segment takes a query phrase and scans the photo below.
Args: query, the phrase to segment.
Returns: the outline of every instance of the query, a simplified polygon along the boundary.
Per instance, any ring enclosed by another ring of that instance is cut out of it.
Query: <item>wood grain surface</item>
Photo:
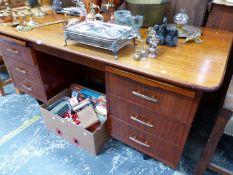
[[[199,44],[191,43],[187,44],[183,44],[183,40],[179,40],[177,47],[172,47],[160,46],[160,52],[157,58],[138,62],[133,60],[135,50],[142,48],[142,43],[139,41],[137,46],[131,44],[123,48],[119,53],[119,60],[114,60],[114,55],[110,52],[105,50],[74,43],[74,42],[68,40],[68,46],[64,47],[64,31],[63,24],[58,24],[23,32],[17,32],[14,27],[0,26],[0,34],[8,36],[25,41],[30,42],[32,46],[39,50],[46,51],[50,53],[57,53],[62,58],[69,59],[66,54],[72,54],[72,60],[83,61],[93,63],[92,67],[95,67],[95,63],[100,69],[102,65],[109,65],[131,71],[149,77],[187,87],[203,91],[212,91],[217,89],[221,85],[224,75],[229,53],[232,43],[233,34],[229,32],[207,28],[203,29],[203,34],[202,38],[205,43]],[[64,19],[64,16],[58,15],[51,13],[50,15],[38,20],[43,23],[46,22]],[[144,35],[144,30],[141,31]]]

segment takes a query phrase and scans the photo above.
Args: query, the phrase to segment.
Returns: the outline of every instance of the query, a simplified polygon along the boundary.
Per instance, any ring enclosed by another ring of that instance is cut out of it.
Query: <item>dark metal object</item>
[[[163,24],[159,26],[160,25],[156,25],[154,26],[154,30],[155,32],[157,37],[160,39],[159,44],[162,45],[172,46],[176,46],[178,41],[178,31],[175,26],[174,28],[168,26],[167,21],[166,19],[165,19]]]
[[[168,29],[167,35],[166,38],[166,45],[169,46],[176,46],[178,41],[178,31],[175,29]]]

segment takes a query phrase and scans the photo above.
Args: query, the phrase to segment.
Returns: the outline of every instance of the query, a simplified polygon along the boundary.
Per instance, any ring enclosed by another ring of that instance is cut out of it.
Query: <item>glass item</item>
[[[37,10],[33,15],[36,17],[42,17],[47,15],[48,14],[41,9],[42,5],[42,1],[41,0],[37,0],[38,5],[37,6]]]
[[[140,61],[141,59],[141,51],[140,50],[136,50],[135,52],[134,59],[136,61]]]
[[[132,27],[135,32],[139,38],[141,37],[139,32],[139,28],[142,26],[143,22],[143,16],[138,16],[140,15],[134,16],[132,16],[130,11],[124,10],[118,10],[120,11],[115,11],[114,14],[115,19],[115,23],[121,25],[128,26]]]
[[[17,31],[28,31],[32,29],[30,26],[27,26],[26,19],[26,15],[24,13],[20,13],[18,16],[19,24],[16,28]]]
[[[53,0],[52,8],[55,12],[60,11],[63,9],[62,4],[63,3],[59,0]]]
[[[28,0],[25,0],[26,9],[25,16],[26,25],[30,27],[34,27],[38,25],[38,23],[34,21],[33,22],[32,15],[33,15],[31,9],[30,4]]]
[[[130,43],[130,41],[136,37],[136,36],[132,28],[132,27],[118,25],[116,24],[107,23],[100,21],[85,21],[74,25],[65,29],[65,42],[67,42],[67,40],[72,40],[77,42],[80,43],[97,47],[105,49],[110,50],[114,53],[116,60],[118,57],[118,52],[121,48]]]
[[[185,9],[181,9],[180,12],[175,15],[173,21],[174,19],[174,22],[176,25],[179,33],[187,33],[187,31],[183,28],[185,24],[187,24],[189,20],[189,18],[187,14],[186,15],[186,11]]]
[[[42,17],[48,15],[46,12],[42,11],[41,6],[40,4],[37,8],[37,12],[34,13],[34,16],[38,17]]]
[[[131,19],[132,15],[131,15],[130,11],[124,10],[118,10],[120,11],[115,11],[114,14],[115,19],[115,23],[121,25],[130,26],[131,24]]]

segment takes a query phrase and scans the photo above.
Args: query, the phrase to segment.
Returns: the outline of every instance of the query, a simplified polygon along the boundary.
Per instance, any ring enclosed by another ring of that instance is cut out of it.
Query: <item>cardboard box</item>
[[[71,95],[71,91],[70,89],[66,89],[48,101],[48,103],[42,105],[41,107],[41,111],[44,118],[44,122],[47,129],[67,140],[71,143],[74,144],[95,155],[97,155],[100,150],[106,142],[107,142],[108,138],[106,131],[106,120],[101,123],[101,126],[96,129],[93,133],[85,129],[79,125],[76,125],[61,117],[54,114],[47,110],[46,109],[49,105],[53,103],[59,99],[65,96],[69,96]]]

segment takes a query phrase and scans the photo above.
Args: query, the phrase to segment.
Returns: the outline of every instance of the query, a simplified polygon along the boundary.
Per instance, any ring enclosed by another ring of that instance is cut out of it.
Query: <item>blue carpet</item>
[[[164,175],[191,175],[195,164],[193,161],[184,156],[183,156],[179,166],[176,171],[153,159],[143,160],[143,155],[139,152],[111,138],[98,156],[92,156],[87,152],[75,146],[47,131],[43,124],[42,116],[41,119],[26,129],[4,144],[0,145],[0,175],[84,175]],[[13,86],[10,85],[6,87],[7,94],[11,94],[0,98],[0,138],[19,127],[22,123],[36,115],[41,116],[37,101],[28,95],[17,95],[14,93]],[[220,151],[220,156],[217,156],[216,160],[225,162],[226,166],[233,168],[233,152],[230,146],[227,143],[228,153],[224,150]],[[207,172],[206,175],[211,175],[214,173]]]

